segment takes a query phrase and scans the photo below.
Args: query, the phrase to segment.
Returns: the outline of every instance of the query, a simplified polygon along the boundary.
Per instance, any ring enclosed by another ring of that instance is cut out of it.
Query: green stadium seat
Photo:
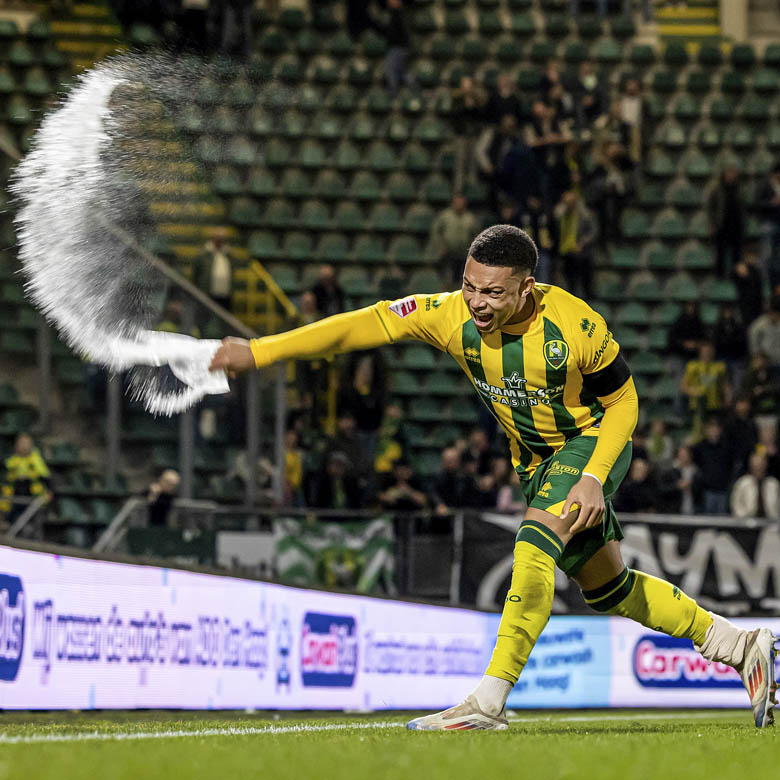
[[[7,104],[6,118],[11,124],[30,125],[33,120],[33,115],[30,107],[26,100],[22,95],[16,94],[11,97]]]
[[[682,67],[688,64],[689,59],[687,50],[685,44],[681,42],[672,41],[667,43],[663,56],[665,64],[677,67]]]
[[[642,240],[650,237],[651,233],[649,219],[646,213],[629,208],[624,211],[621,220],[621,229],[623,237],[629,240]]]
[[[666,372],[666,368],[665,363],[657,353],[646,351],[638,351],[631,357],[631,366],[632,372],[641,375],[658,375]]]
[[[731,98],[723,96],[712,100],[709,107],[709,115],[712,120],[718,122],[730,122],[736,115],[737,107],[735,101]]]
[[[670,178],[676,173],[677,167],[673,159],[668,155],[656,148],[649,154],[646,165],[646,174],[659,178]]]
[[[530,38],[536,34],[536,26],[533,15],[526,12],[512,13],[510,27],[513,35],[522,38]]]
[[[700,187],[696,187],[686,181],[682,181],[675,184],[670,187],[667,195],[669,203],[679,209],[687,210],[700,208],[702,204],[702,191]]]
[[[324,47],[325,52],[330,55],[337,58],[344,58],[354,56],[355,52],[355,47],[351,37],[347,31],[342,29],[335,33],[326,43]]]
[[[28,68],[36,64],[36,56],[31,47],[21,40],[17,40],[12,45],[9,52],[8,60],[11,65],[17,68]]]
[[[624,325],[646,325],[648,321],[648,310],[646,304],[634,301],[625,304],[617,310],[614,320],[616,324]]]
[[[410,236],[399,236],[392,241],[388,254],[390,261],[403,265],[416,265],[421,263],[423,256],[423,252],[421,247],[417,240]]]
[[[333,61],[325,58],[320,58],[314,64],[311,74],[311,79],[315,84],[326,85],[331,85],[337,83],[339,79],[338,65]]]
[[[355,242],[354,251],[354,260],[359,263],[377,264],[384,263],[386,256],[383,245],[382,239],[378,236],[370,234],[359,235]]]
[[[780,78],[775,70],[766,68],[762,68],[753,75],[752,84],[754,91],[761,94],[769,94],[777,92],[780,85]]]
[[[414,139],[425,144],[439,144],[444,140],[445,134],[445,130],[440,120],[434,117],[427,117],[418,122],[413,132]]]
[[[285,142],[277,138],[273,138],[261,148],[267,166],[272,168],[283,167],[289,164],[290,158],[290,148]]]
[[[369,30],[362,35],[360,44],[362,55],[369,59],[378,59],[385,56],[388,48],[385,38],[379,34],[374,30]]]
[[[293,85],[300,83],[303,79],[303,66],[300,60],[296,57],[289,57],[280,61],[276,68],[276,76],[278,80],[286,84]]]
[[[653,232],[659,239],[667,241],[676,241],[685,238],[686,234],[686,223],[682,215],[672,209],[666,209],[658,214],[654,222],[653,228]]]
[[[256,231],[250,234],[248,241],[248,249],[250,256],[262,262],[280,257],[279,239],[277,234],[263,231]]]
[[[648,276],[647,272],[640,272],[633,276],[630,285],[630,293],[632,298],[637,301],[642,301],[650,303],[655,303],[663,299],[663,292],[659,286],[658,280],[651,275]],[[622,289],[622,295],[620,301],[625,300],[625,283]]]
[[[346,195],[347,189],[344,179],[336,171],[324,169],[326,170],[320,170],[314,183],[313,192],[315,196],[325,200],[336,200],[342,198]]]
[[[552,41],[542,40],[534,40],[529,51],[529,58],[533,63],[543,64],[554,58],[556,53],[556,46]]]
[[[218,166],[216,169],[212,178],[212,185],[216,193],[223,196],[232,196],[241,194],[244,190],[242,179],[237,170],[230,166]]]
[[[332,159],[336,167],[340,170],[346,171],[358,169],[361,164],[360,153],[357,147],[348,141],[342,140],[338,145],[333,153]]]
[[[265,138],[271,135],[274,130],[274,123],[271,114],[260,106],[256,106],[248,115],[248,129],[253,136],[258,137]],[[196,132],[200,129],[194,127],[191,131]],[[202,119],[199,119],[202,127]]]
[[[247,184],[247,188],[256,198],[269,198],[276,193],[276,181],[272,173],[266,168],[254,168],[249,175],[249,180]]]
[[[369,147],[366,153],[365,160],[365,164],[374,171],[383,172],[388,172],[398,167],[398,161],[393,150],[389,145],[382,141],[374,141]]]
[[[612,249],[609,260],[609,266],[616,269],[629,270],[634,270],[639,267],[639,252],[636,247],[617,247]]]
[[[404,369],[411,370],[427,370],[436,368],[436,364],[434,352],[425,346],[407,346],[402,353],[401,365]]]
[[[690,95],[680,95],[675,101],[673,107],[673,113],[676,119],[688,123],[698,120],[701,114],[701,106],[700,99]]]
[[[387,128],[387,137],[392,143],[405,144],[409,139],[411,132],[409,124],[407,120],[401,117],[395,116],[390,121]]]
[[[297,93],[297,99],[295,103],[300,110],[307,113],[312,113],[321,109],[323,104],[322,89],[312,84],[304,84],[299,89]],[[283,110],[287,107],[287,103],[290,99],[289,91],[281,92],[282,102],[278,110]]]
[[[272,228],[281,229],[285,229],[294,226],[296,221],[294,210],[291,204],[285,200],[275,199],[267,202],[261,220],[262,224]],[[253,210],[257,208],[255,202],[251,201]]]
[[[340,264],[348,261],[350,252],[349,247],[349,242],[346,236],[342,234],[324,234],[318,243],[315,254],[319,262],[333,263]]]
[[[666,300],[652,309],[650,323],[656,327],[665,327],[674,323],[679,316],[681,311],[681,305],[674,301],[670,300]]]
[[[495,58],[499,63],[513,65],[520,61],[523,56],[523,49],[521,43],[510,37],[508,38],[502,38],[497,42],[495,50]]]
[[[372,210],[369,222],[374,230],[382,232],[395,232],[399,230],[401,221],[399,209],[394,204],[384,204],[380,203],[375,205]]]
[[[677,150],[686,146],[687,142],[687,135],[683,127],[676,121],[669,120],[659,126],[654,135],[654,143],[662,145],[671,150]]]
[[[780,43],[769,43],[766,48],[764,54],[763,62],[766,67],[778,70],[780,69]]]
[[[696,272],[699,271],[709,271],[714,269],[714,261],[711,249],[697,242],[689,242],[679,250],[679,265],[683,270]]]
[[[690,179],[696,179],[709,178],[712,174],[712,165],[709,159],[699,151],[695,149],[689,149],[683,156],[680,162],[682,172]]]
[[[378,200],[382,194],[377,176],[370,171],[363,170],[356,173],[350,189],[350,196],[358,200],[367,201]]]
[[[290,111],[283,115],[281,123],[281,134],[287,138],[293,140],[301,139],[306,134],[307,134],[311,124],[311,119],[298,112]]]
[[[723,135],[720,129],[714,125],[706,122],[699,127],[695,134],[696,143],[703,149],[714,150],[721,147],[723,140]]]
[[[255,162],[257,154],[257,147],[247,136],[234,136],[225,149],[226,159],[231,162],[239,166],[247,166],[251,165]]]
[[[732,48],[730,57],[733,67],[741,69],[750,69],[756,64],[756,54],[751,44],[747,43],[735,43]]]
[[[90,519],[89,515],[85,512],[78,500],[67,496],[59,496],[57,499],[57,506],[56,513],[60,522],[68,524],[85,525],[89,523]]]
[[[725,133],[724,139],[733,149],[740,150],[752,149],[756,144],[756,138],[753,129],[748,125],[741,123],[737,123],[729,126]]]
[[[697,238],[702,240],[711,238],[711,229],[708,214],[703,211],[699,211],[689,220],[689,233],[692,238]]]
[[[648,44],[634,44],[629,55],[629,61],[633,64],[639,66],[648,66],[655,63],[656,56],[654,48]]]
[[[303,203],[301,208],[299,222],[304,229],[312,231],[319,231],[326,230],[330,224],[330,219],[328,207],[324,202],[316,200],[310,200]]]
[[[470,27],[468,19],[466,15],[463,11],[455,10],[446,10],[444,20],[444,29],[448,34],[455,35],[464,35],[469,31]]]
[[[644,245],[641,254],[643,265],[652,271],[668,271],[676,268],[676,263],[674,255],[670,248],[658,241],[653,241]]]
[[[687,91],[693,94],[702,95],[708,93],[711,88],[711,78],[710,73],[704,70],[693,70],[688,73],[686,84]]]
[[[399,202],[407,202],[415,200],[417,195],[417,191],[414,182],[410,176],[402,172],[397,172],[390,175],[387,180],[385,185],[385,189],[389,198],[394,201]]]
[[[369,112],[376,114],[386,114],[392,109],[392,103],[386,89],[377,87],[369,90],[366,94],[366,107]]]
[[[365,227],[365,215],[359,205],[351,201],[347,201],[338,204],[334,214],[334,225],[337,230],[350,232],[355,231],[359,231]]]
[[[295,266],[288,264],[278,263],[269,266],[267,270],[282,290],[287,294],[296,294],[300,291],[301,286]]]
[[[295,200],[304,198],[311,195],[311,183],[309,179],[302,170],[293,168],[286,169],[281,178],[280,185],[281,193],[284,197]],[[262,187],[263,179],[260,175],[263,171],[256,171]],[[252,181],[250,181],[250,188],[254,194],[258,194],[252,188]]]
[[[424,204],[416,203],[407,210],[403,223],[403,228],[405,232],[428,235],[432,226],[434,218],[434,213],[432,208]]]
[[[17,23],[13,19],[5,18],[0,20],[0,44],[7,41],[11,41],[17,38],[20,33]]]
[[[664,286],[664,292],[671,300],[683,302],[699,300],[700,292],[695,282],[691,276],[683,271],[668,278]]]
[[[23,84],[23,88],[26,94],[38,97],[43,97],[52,93],[54,89],[48,77],[43,69],[38,67],[28,69]]]
[[[326,107],[329,109],[345,115],[353,113],[357,105],[357,93],[355,89],[347,85],[338,85],[330,91],[326,100]]]
[[[665,94],[674,93],[677,88],[677,81],[678,75],[676,72],[668,70],[659,70],[654,73],[652,81],[652,89],[656,92]]]
[[[300,164],[307,169],[319,169],[326,165],[327,157],[324,147],[318,141],[307,139],[301,145],[298,153]]]
[[[745,93],[746,88],[744,76],[738,71],[732,70],[730,71],[724,71],[720,80],[720,89],[725,94],[730,94],[740,96]]]
[[[544,22],[545,32],[548,37],[552,39],[559,39],[565,37],[569,34],[569,23],[567,17],[559,14],[552,14],[545,14]]]
[[[319,113],[314,119],[310,126],[310,134],[311,134],[322,140],[334,140],[340,137],[341,131],[341,124],[338,118],[333,115],[323,113]]]
[[[268,214],[272,209],[272,205],[267,208],[265,217],[262,216],[258,203],[253,198],[240,197],[236,197],[232,199],[229,210],[230,220],[240,227],[251,227],[262,223],[268,220]],[[268,222],[276,227],[279,226],[273,222]]]
[[[729,280],[712,279],[709,284],[705,286],[705,296],[710,301],[718,303],[732,303],[737,301],[738,297],[737,291],[733,282]]]
[[[421,393],[421,385],[420,381],[415,374],[409,371],[392,371],[390,378],[390,389],[393,394],[418,397]]]
[[[770,103],[766,98],[755,95],[750,95],[744,101],[741,107],[741,114],[743,118],[750,122],[762,123],[770,120]]]
[[[0,66],[0,95],[8,95],[14,93],[18,88],[16,81],[11,71],[5,66]]]
[[[306,23],[305,15],[303,10],[299,8],[288,8],[281,8],[279,17],[279,21],[282,28],[295,31],[302,29]]]
[[[633,20],[631,16],[621,15],[611,19],[610,26],[611,32],[614,37],[620,40],[626,40],[634,37],[636,33],[636,28]]]
[[[346,295],[353,297],[363,296],[376,292],[376,285],[372,282],[368,273],[364,268],[344,270],[339,277],[339,283]]]
[[[601,20],[592,15],[580,15],[576,20],[578,37],[584,41],[592,41],[600,37],[603,33]]]
[[[351,60],[347,74],[347,79],[348,83],[356,87],[364,88],[370,86],[373,81],[373,70],[370,64],[366,60]]]
[[[639,349],[644,346],[645,340],[638,330],[627,325],[617,325],[616,330],[615,337],[620,346],[621,350],[633,351]],[[637,304],[637,306],[642,306],[642,304]]]
[[[588,59],[589,57],[589,53],[587,45],[582,41],[574,41],[567,44],[564,53],[563,57],[566,62],[572,64],[578,64]]]
[[[376,127],[374,119],[370,115],[363,113],[357,113],[351,120],[348,125],[347,130],[349,137],[358,142],[367,142],[376,137]]]
[[[286,37],[277,27],[268,27],[263,32],[259,40],[258,45],[261,52],[272,55],[278,55],[287,51],[288,46]]]
[[[444,284],[441,277],[437,271],[430,269],[414,271],[409,278],[409,289],[419,293],[436,293],[444,290]]]
[[[440,205],[448,204],[452,199],[452,185],[450,180],[446,177],[440,174],[433,174],[427,178],[423,187],[424,198],[429,204]]]
[[[665,187],[660,183],[649,181],[651,182],[643,182],[639,184],[637,194],[637,202],[640,207],[652,209],[663,206],[665,202]]]
[[[712,68],[718,68],[723,62],[723,54],[719,43],[713,43],[705,42],[700,45],[698,56],[698,61],[701,65]]]
[[[19,397],[16,388],[12,385],[3,383],[5,384],[0,384],[0,407],[17,406],[19,402]]]
[[[468,62],[482,63],[487,57],[487,43],[485,37],[473,36],[462,39],[460,45],[460,58]]]
[[[236,116],[232,110],[226,106],[219,106],[215,110],[209,123],[209,130],[215,133],[228,136],[232,135],[238,131],[238,121]]]

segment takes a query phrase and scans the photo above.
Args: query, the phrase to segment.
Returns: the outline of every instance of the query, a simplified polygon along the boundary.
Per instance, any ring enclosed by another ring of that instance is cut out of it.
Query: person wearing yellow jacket
[[[690,639],[705,658],[737,667],[750,694],[756,726],[768,725],[772,718],[774,675],[774,636],[768,628],[747,632],[708,612],[674,585],[625,566],[618,543],[624,537],[611,501],[631,462],[631,436],[638,418],[638,398],[629,367],[603,318],[586,303],[556,286],[537,284],[533,276],[538,258],[536,246],[524,231],[505,224],[483,230],[472,242],[465,265],[461,290],[414,296],[334,316],[293,331],[254,340],[226,339],[214,357],[210,369],[234,372],[267,367],[279,360],[312,358],[375,347],[406,339],[421,341],[448,353],[461,367],[479,397],[507,435],[513,464],[520,478],[528,506],[516,538],[513,570],[492,659],[478,687],[457,707],[411,721],[407,728],[419,730],[506,729],[505,704],[552,609],[556,565],[580,585],[586,603],[596,611],[628,617],[651,629]]]
[[[6,475],[5,482],[2,489],[4,509],[8,511],[7,522],[12,523],[16,516],[24,510],[26,504],[12,502],[15,496],[28,496],[35,497],[49,494],[50,472],[39,451],[34,445],[32,437],[26,433],[22,433],[16,439],[13,453],[5,460]]]

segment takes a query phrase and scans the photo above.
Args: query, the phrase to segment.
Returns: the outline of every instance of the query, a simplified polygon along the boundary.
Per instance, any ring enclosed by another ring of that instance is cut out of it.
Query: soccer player
[[[537,249],[525,231],[499,224],[480,233],[470,247],[460,291],[409,297],[334,316],[296,330],[251,341],[227,338],[216,354],[210,367],[231,372],[266,367],[277,361],[366,349],[406,339],[422,341],[452,355],[473,384],[476,392],[508,436],[513,463],[522,483],[528,507],[516,538],[512,576],[490,665],[474,691],[456,707],[411,721],[407,728],[423,730],[507,729],[505,703],[551,613],[556,565],[579,584],[587,605],[599,612],[628,617],[651,629],[690,639],[705,658],[737,668],[749,694],[757,727],[773,723],[775,635],[768,629],[742,630],[702,608],[672,584],[624,566],[619,545],[623,533],[610,501],[628,470],[631,457],[630,439],[638,418],[638,400],[630,370],[603,318],[583,301],[557,287],[535,283]]]

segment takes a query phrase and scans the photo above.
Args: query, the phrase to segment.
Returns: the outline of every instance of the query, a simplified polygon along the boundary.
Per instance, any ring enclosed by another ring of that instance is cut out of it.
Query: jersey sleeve
[[[619,352],[619,344],[614,338],[603,317],[590,307],[583,303],[575,328],[575,339],[578,347],[577,352],[578,365],[582,374],[587,375],[597,372],[610,365],[615,359]]]
[[[463,305],[461,296],[457,293],[440,293],[429,295],[411,295],[395,301],[380,301],[372,307],[376,312],[391,341],[414,340],[425,342],[445,352],[459,321],[458,316]]]

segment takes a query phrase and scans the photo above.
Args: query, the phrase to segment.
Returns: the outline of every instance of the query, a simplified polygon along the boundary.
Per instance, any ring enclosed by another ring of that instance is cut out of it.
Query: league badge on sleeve
[[[417,302],[413,295],[395,302],[390,305],[388,308],[401,318],[405,318],[417,309]]]

